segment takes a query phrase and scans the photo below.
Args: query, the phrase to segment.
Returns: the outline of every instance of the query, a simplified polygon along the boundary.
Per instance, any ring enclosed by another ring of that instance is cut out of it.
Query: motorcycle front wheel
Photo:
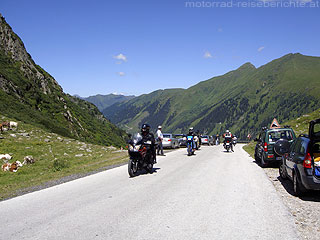
[[[189,143],[187,151],[189,157],[192,153],[192,148],[190,144]]]
[[[130,177],[134,177],[136,176],[137,168],[137,164],[138,163],[134,162],[131,158],[128,163],[128,172]]]
[[[149,163],[146,168],[147,172],[149,173],[153,173],[153,163]]]

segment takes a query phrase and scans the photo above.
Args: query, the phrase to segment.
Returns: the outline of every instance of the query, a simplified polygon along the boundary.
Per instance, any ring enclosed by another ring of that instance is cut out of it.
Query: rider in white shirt
[[[160,155],[160,151],[161,151],[161,155],[164,155],[163,150],[163,145],[162,143],[163,139],[162,128],[161,126],[158,126],[158,131],[157,129],[156,135],[158,142],[157,150],[157,154]]]

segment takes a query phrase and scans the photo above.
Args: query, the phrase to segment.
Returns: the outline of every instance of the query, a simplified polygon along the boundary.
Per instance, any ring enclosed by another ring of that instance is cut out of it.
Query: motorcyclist
[[[190,126],[189,131],[187,135],[188,136],[192,136],[193,138],[192,145],[192,149],[195,149],[195,145],[196,147],[195,143],[194,138],[195,135],[193,131],[193,127],[191,127]]]
[[[201,146],[201,141],[202,133],[201,135],[199,130],[197,130],[196,134],[197,138],[197,142],[196,145],[197,151]]]
[[[232,153],[233,151],[234,153],[233,148],[232,140],[233,136],[232,134],[229,130],[225,130],[227,131],[223,134],[224,140],[224,147],[226,143],[226,140],[229,140]]]
[[[220,135],[218,134],[217,133],[215,138],[216,140],[216,145],[219,145],[220,143]]]
[[[154,163],[158,163],[156,161],[156,147],[154,135],[150,132],[150,125],[148,124],[143,124],[141,128],[142,140],[143,142],[150,141],[151,141],[151,149],[150,149],[153,156]]]

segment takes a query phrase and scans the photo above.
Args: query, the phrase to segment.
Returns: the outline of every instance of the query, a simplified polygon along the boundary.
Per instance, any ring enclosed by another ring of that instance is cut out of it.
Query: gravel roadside
[[[320,240],[320,192],[308,192],[305,196],[301,197],[294,197],[293,192],[292,182],[288,180],[284,180],[280,178],[277,166],[270,168],[265,168],[264,170],[266,174],[274,186],[281,197],[284,203],[288,208],[290,212],[294,217],[297,230],[299,235],[301,239],[316,240]]]

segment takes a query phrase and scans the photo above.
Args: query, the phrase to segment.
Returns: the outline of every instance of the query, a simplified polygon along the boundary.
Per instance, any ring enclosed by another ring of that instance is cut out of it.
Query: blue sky
[[[176,0],[93,0],[89,1],[77,0],[56,0],[52,1],[36,0],[1,0],[0,11],[13,29],[22,39],[28,51],[36,62],[52,75],[63,88],[65,92],[87,96],[97,94],[120,93],[139,95],[159,89],[172,88],[187,88],[199,82],[235,69],[249,61],[257,67],[286,54],[299,52],[306,55],[320,56],[320,3],[312,0],[318,7],[224,7],[215,3],[221,0],[209,1],[192,1],[196,7],[186,7],[186,1]],[[298,0],[309,4],[311,0]],[[233,5],[241,1],[233,0]],[[273,0],[264,0],[268,3]]]

